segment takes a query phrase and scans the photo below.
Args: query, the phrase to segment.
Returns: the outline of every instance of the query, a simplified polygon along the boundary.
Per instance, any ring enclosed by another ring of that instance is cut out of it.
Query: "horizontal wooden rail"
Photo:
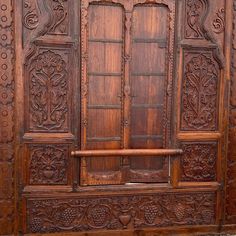
[[[155,157],[158,156],[170,156],[179,155],[183,153],[184,152],[180,149],[117,149],[119,150],[116,149],[112,150],[86,150],[72,151],[71,154],[72,156],[77,157],[96,157],[107,156],[105,157],[124,156],[136,157],[151,156]]]

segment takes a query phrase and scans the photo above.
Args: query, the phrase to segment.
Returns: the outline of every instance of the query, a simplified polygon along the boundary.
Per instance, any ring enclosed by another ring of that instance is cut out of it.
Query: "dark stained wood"
[[[236,0],[44,0],[0,0],[0,235],[74,235],[214,235],[221,232],[236,233],[236,224],[235,112],[236,6]]]

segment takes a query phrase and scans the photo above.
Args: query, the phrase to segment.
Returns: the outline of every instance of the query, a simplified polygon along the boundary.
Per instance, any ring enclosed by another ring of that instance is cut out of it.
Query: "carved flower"
[[[13,137],[13,110],[11,106],[3,105],[1,105],[0,108],[0,115],[1,125],[0,142],[7,142],[5,143],[12,141]]]
[[[11,31],[4,29],[3,28],[0,32],[0,45],[2,45],[4,47],[11,44],[13,39],[12,36],[12,35]]]
[[[1,0],[0,5],[0,26],[4,28],[11,26],[12,22],[12,18],[11,13],[12,9],[11,7],[12,3],[11,5],[11,0]]]
[[[13,68],[12,65],[12,55],[11,50],[9,50],[3,49],[2,51],[1,49],[0,62],[0,85],[4,86],[4,87],[12,83],[13,78],[12,73]]]
[[[13,100],[14,95],[12,91],[10,90],[12,89],[3,88],[5,87],[0,87],[0,103],[4,104],[5,105],[11,103]]]
[[[54,73],[63,71],[65,68],[65,63],[61,56],[51,51],[47,51],[39,55],[36,60],[36,68],[37,70],[41,70],[49,77]]]

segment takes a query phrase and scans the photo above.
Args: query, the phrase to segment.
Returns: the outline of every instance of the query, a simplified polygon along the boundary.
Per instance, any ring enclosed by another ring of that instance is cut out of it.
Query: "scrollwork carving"
[[[186,0],[186,22],[187,22],[185,30],[185,34],[186,38],[191,38],[204,39],[204,33],[203,26],[205,18],[207,13],[207,9],[208,5],[206,0]]]
[[[226,9],[223,8],[219,9],[216,13],[216,18],[214,19],[212,23],[213,29],[214,32],[218,34],[222,33],[224,31],[225,25],[225,10]]]
[[[32,2],[28,0],[26,0],[24,3],[24,7],[26,11],[26,12],[23,18],[23,23],[26,28],[30,30],[32,30],[36,28],[38,26],[39,22],[39,17],[37,7],[37,0],[36,2]]]
[[[31,64],[30,69],[30,111],[31,115],[30,124],[31,129],[42,130],[60,130],[67,127],[66,123],[68,112],[68,88],[67,67],[66,63],[60,55],[48,50],[36,56]]]
[[[48,32],[50,34],[66,34],[68,30],[68,0],[52,0],[50,1],[51,13],[52,17],[51,18],[51,23]]]
[[[182,89],[182,107],[181,124],[182,130],[217,130],[217,115],[218,107],[217,109],[218,98],[219,68],[212,55],[201,53],[188,53],[190,54],[185,53],[185,59],[189,58],[188,62],[184,66],[184,75]]]

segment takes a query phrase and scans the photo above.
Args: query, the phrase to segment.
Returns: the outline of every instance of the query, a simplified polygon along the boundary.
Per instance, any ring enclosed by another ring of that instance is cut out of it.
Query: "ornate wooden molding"
[[[235,147],[236,141],[236,1],[234,0],[233,17],[233,30],[232,34],[233,38],[232,37],[231,60],[232,64],[231,69],[231,88],[230,105],[229,116],[230,120],[229,121],[230,125],[229,132],[228,155],[227,160],[227,167],[226,198],[225,203],[226,201],[226,209],[225,220],[227,224],[235,224],[236,220],[236,209],[235,205],[236,201],[236,197],[235,193],[236,189],[236,151]]]
[[[0,5],[0,180],[1,178],[0,187],[0,233],[5,235],[13,233],[14,225],[14,165],[15,161],[14,156],[14,84],[14,46],[13,41],[14,37],[13,33],[14,31],[13,26],[13,8],[12,1],[8,0],[1,0]]]

